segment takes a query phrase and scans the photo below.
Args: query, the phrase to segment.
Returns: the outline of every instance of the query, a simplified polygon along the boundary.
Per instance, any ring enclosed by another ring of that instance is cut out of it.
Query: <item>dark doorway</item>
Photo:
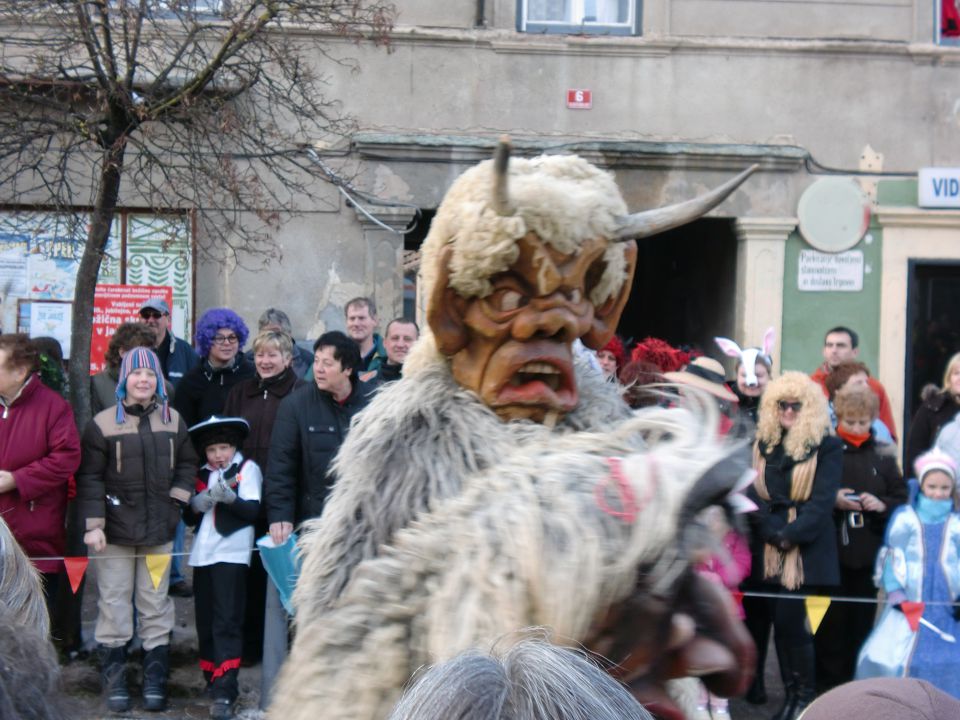
[[[737,241],[733,220],[706,218],[638,242],[638,262],[631,295],[617,331],[625,339],[640,340],[649,336],[660,338],[674,345],[683,345],[701,349],[705,354],[719,358],[720,352],[712,340],[717,335],[733,337],[735,322],[736,267]]]
[[[950,357],[960,350],[960,301],[960,263],[946,261],[942,262],[918,261],[911,260],[908,266],[907,346],[906,351],[904,401],[904,427],[908,429],[910,421],[921,403],[920,395],[924,386],[930,383],[942,387],[944,369]]]

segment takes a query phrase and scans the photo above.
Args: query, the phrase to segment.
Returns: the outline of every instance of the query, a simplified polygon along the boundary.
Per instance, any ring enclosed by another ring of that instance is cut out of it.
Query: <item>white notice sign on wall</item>
[[[820,292],[852,292],[861,291],[863,287],[864,265],[864,257],[862,251],[854,250],[836,254],[824,253],[813,250],[802,250],[799,257],[798,274],[798,287],[799,291]]]

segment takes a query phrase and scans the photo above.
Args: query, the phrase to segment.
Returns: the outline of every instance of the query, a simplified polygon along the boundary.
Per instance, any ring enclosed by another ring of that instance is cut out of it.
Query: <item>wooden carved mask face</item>
[[[442,353],[451,358],[452,374],[458,383],[476,393],[480,399],[504,420],[524,418],[550,425],[577,406],[578,394],[573,366],[573,342],[578,338],[594,350],[604,346],[612,335],[629,294],[636,257],[635,242],[626,243],[628,274],[618,294],[597,308],[588,297],[606,267],[603,258],[609,242],[603,239],[584,242],[576,253],[564,254],[553,249],[532,232],[519,240],[520,256],[508,270],[490,278],[494,290],[480,298],[464,298],[448,286],[446,274],[451,252],[449,248],[439,257],[441,267],[431,300],[427,318]]]

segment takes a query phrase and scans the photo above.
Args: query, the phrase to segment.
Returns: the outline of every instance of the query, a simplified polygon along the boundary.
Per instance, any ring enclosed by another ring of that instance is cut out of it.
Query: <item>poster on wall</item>
[[[69,358],[71,353],[71,336],[72,302],[55,302],[29,301],[29,337],[52,337],[60,343],[64,358]]]
[[[171,329],[175,336],[189,340],[192,335],[191,321],[192,313],[192,290],[193,276],[190,226],[189,217],[182,215],[144,215],[130,214],[127,225],[126,268],[126,283],[134,285],[140,284],[172,287],[173,300],[170,304],[171,312]]]
[[[93,329],[91,343],[90,374],[96,374],[105,368],[104,355],[108,347],[109,341],[120,324],[131,321],[140,321],[139,309],[145,300],[156,297],[164,297],[169,307],[172,303],[173,292],[170,286],[141,286],[114,284],[97,284],[94,303]]]

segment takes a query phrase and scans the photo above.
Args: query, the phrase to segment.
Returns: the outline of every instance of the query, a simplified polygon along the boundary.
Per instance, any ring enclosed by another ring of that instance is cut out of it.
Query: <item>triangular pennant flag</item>
[[[807,614],[812,634],[816,633],[831,602],[829,597],[823,596],[808,596],[805,600]]]
[[[901,603],[901,608],[905,616],[912,631],[917,633],[919,626],[920,618],[922,617],[925,606],[924,602],[918,602],[906,601]]]
[[[73,593],[76,594],[88,566],[89,560],[87,557],[64,557],[64,563],[70,584]]]
[[[150,554],[145,557],[146,564],[155,590],[159,589],[160,583],[171,561],[171,554]]]
[[[738,605],[742,602],[744,595],[743,591],[735,590],[731,590],[730,593],[734,600]]]

